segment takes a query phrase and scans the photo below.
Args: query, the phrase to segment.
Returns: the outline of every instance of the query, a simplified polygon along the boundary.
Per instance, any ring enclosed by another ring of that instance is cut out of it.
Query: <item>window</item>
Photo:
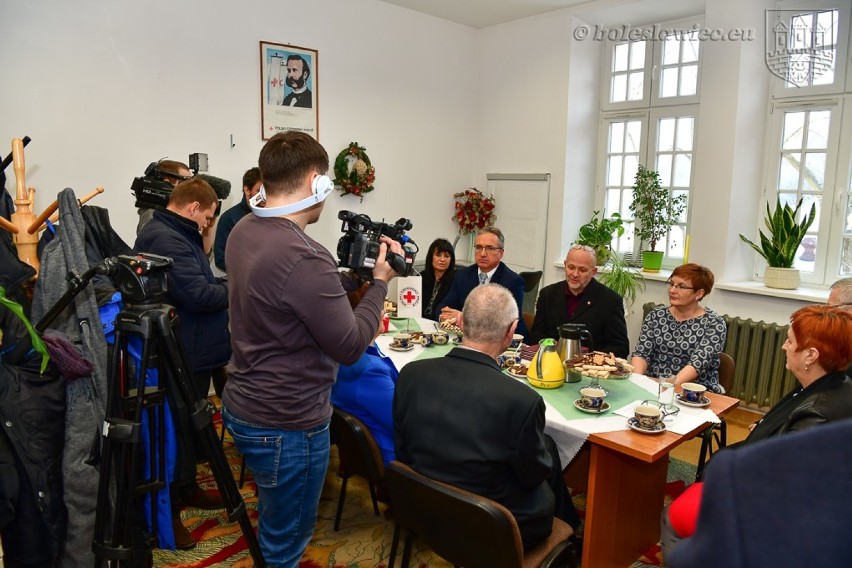
[[[793,207],[801,199],[806,213],[815,204],[817,216],[796,254],[794,267],[799,269],[802,282],[817,285],[828,285],[841,277],[852,276],[852,146],[852,88],[846,55],[849,43],[850,13],[848,5],[839,9],[812,2],[800,9],[788,4],[773,13],[776,51],[782,55],[769,62],[778,80],[772,85],[765,200],[761,206],[761,227],[766,203],[774,204],[776,196]],[[761,261],[756,264],[755,276],[760,277]]]
[[[614,244],[615,251],[638,254],[640,247],[634,236],[632,218],[629,208],[632,198],[632,186],[639,164],[658,171],[664,187],[669,188],[671,195],[686,194],[688,204],[692,181],[695,135],[698,117],[698,95],[700,75],[699,40],[695,21],[666,26],[670,30],[647,40],[607,42],[604,63],[609,80],[602,95],[600,163],[598,177],[599,197],[606,215],[618,212],[625,221],[625,232]],[[685,238],[688,232],[689,205],[686,211],[669,233],[663,246],[656,248],[665,252],[664,266],[673,266],[683,259]]]

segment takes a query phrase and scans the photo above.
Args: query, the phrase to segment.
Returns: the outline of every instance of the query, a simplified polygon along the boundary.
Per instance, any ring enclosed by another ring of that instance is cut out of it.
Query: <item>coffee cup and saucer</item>
[[[411,335],[407,333],[399,333],[394,335],[392,340],[389,346],[390,349],[396,351],[407,351],[412,350],[414,346],[411,340]]]
[[[574,407],[583,412],[597,414],[605,412],[610,409],[610,405],[604,400],[608,393],[603,388],[585,387],[580,389],[581,398],[574,401]]]
[[[697,383],[684,383],[682,386],[682,393],[677,393],[675,396],[678,402],[686,406],[697,407],[704,407],[710,405],[711,402],[709,398],[705,396],[706,388],[705,386]]]
[[[634,407],[634,416],[628,419],[628,426],[635,431],[647,434],[657,434],[666,431],[664,420],[666,413],[661,407],[651,404],[644,403]]]

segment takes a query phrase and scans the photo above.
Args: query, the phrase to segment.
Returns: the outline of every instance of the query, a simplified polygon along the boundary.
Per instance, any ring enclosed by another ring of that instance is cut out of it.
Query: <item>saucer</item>
[[[605,400],[599,409],[590,408],[582,404],[582,399],[576,399],[573,403],[576,409],[587,413],[596,414],[600,414],[606,412],[610,409],[610,405]]]
[[[660,423],[655,429],[646,429],[639,426],[636,417],[632,417],[628,419],[628,425],[632,430],[643,433],[648,434],[657,434],[666,431],[666,427],[664,423]]]
[[[405,352],[409,351],[414,348],[414,344],[409,344],[409,346],[404,348],[399,347],[392,344],[388,346],[391,350],[401,352]]]
[[[711,401],[706,396],[702,396],[701,401],[696,403],[687,400],[683,397],[681,393],[676,393],[675,397],[678,403],[680,403],[686,406],[695,407],[704,407],[710,405]]]
[[[506,372],[509,376],[519,379],[526,379],[527,377],[526,373],[522,374],[518,374],[513,372],[512,371],[507,369]]]

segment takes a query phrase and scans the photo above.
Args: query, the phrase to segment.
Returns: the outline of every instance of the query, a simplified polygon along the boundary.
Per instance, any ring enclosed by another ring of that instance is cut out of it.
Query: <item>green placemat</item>
[[[421,331],[420,327],[416,319],[412,318],[390,318],[390,326],[398,332],[404,332]]]
[[[584,377],[578,383],[566,383],[557,389],[536,389],[548,403],[552,405],[566,420],[593,418],[600,416],[611,416],[614,411],[636,400],[656,400],[656,396],[626,379],[622,380],[600,380],[601,386],[607,390],[608,394],[605,400],[610,406],[609,410],[599,415],[583,412],[577,409],[573,403],[581,397],[579,390],[589,385],[591,379]]]

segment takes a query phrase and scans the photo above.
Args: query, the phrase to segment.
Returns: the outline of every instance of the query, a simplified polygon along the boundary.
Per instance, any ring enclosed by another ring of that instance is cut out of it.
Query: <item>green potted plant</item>
[[[598,281],[614,291],[623,297],[625,308],[625,314],[629,314],[629,309],[635,302],[639,291],[644,291],[645,287],[645,282],[644,277],[641,272],[630,267],[624,256],[614,251],[609,258],[606,264],[599,272],[597,277]]]
[[[658,171],[647,169],[640,164],[636,173],[633,188],[633,200],[628,208],[634,215],[634,232],[639,239],[640,247],[647,242],[650,250],[642,250],[643,270],[647,272],[659,272],[662,264],[663,251],[657,251],[656,247],[659,242],[664,240],[670,229],[684,212],[686,205],[686,194],[672,197],[668,189],[662,187]]]
[[[760,246],[740,234],[740,239],[752,247],[759,255],[765,259],[768,265],[764,275],[764,283],[766,287],[785,289],[794,289],[798,287],[800,281],[799,270],[793,267],[796,253],[816,215],[816,206],[812,204],[808,215],[797,223],[796,219],[800,217],[802,199],[799,199],[794,210],[789,204],[782,205],[778,196],[774,212],[770,211],[768,202],[766,206],[765,224],[768,232],[768,237],[762,230],[758,230],[760,237]]]
[[[597,257],[597,264],[600,266],[605,265],[611,254],[611,245],[612,239],[621,236],[624,232],[623,222],[619,213],[613,213],[610,218],[605,218],[600,211],[594,211],[592,217],[587,223],[580,227],[576,244],[588,246],[594,249]]]

